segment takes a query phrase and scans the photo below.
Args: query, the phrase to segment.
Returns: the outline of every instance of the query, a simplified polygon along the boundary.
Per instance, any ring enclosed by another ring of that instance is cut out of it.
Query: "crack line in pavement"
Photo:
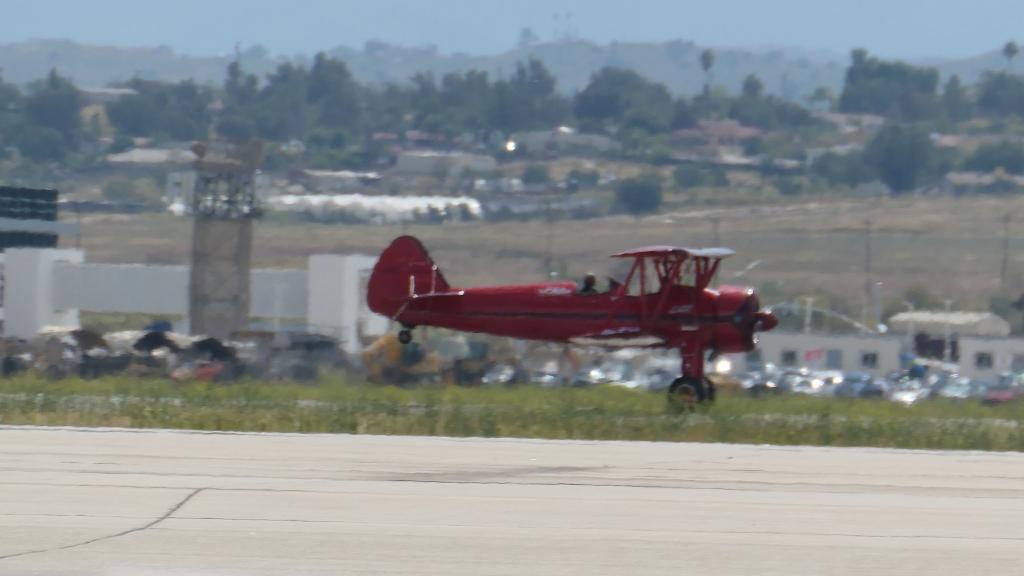
[[[32,550],[4,555],[0,555],[0,561],[18,557],[70,549],[84,546],[102,541],[122,537],[134,533],[143,531],[154,527],[172,516],[193,498],[207,488],[198,488],[192,490],[189,494],[169,509],[161,516],[142,526],[133,528],[117,533],[94,538],[84,541],[51,548]]]
[[[980,536],[921,534],[872,534],[849,532],[810,532],[766,530],[762,531],[740,530],[683,530],[680,532],[698,535],[751,535],[813,537],[838,537],[871,539],[942,540],[967,541],[1024,542],[1024,537],[1004,536]],[[209,516],[178,516],[176,520],[218,521],[229,522],[251,522],[346,525],[351,526],[381,526],[411,528],[466,528],[476,530],[495,527],[476,524],[450,524],[428,525],[398,523],[394,524],[385,524],[344,520],[301,519],[289,518],[264,518],[260,517],[236,518]],[[576,532],[603,532],[609,530],[600,528],[566,528]],[[621,528],[631,533],[664,533],[660,530]],[[505,528],[531,530],[531,527],[501,526]]]
[[[518,485],[529,486],[580,486],[677,489],[688,485],[727,484],[739,486],[772,486],[785,489],[812,488],[829,491],[846,490],[872,490],[876,489],[902,491],[907,489],[933,491],[975,490],[967,486],[924,486],[903,484],[841,483],[825,483],[811,481],[781,481],[732,479],[721,481],[705,478],[656,478],[651,480],[660,484],[625,482],[626,478],[621,478],[622,483],[616,482],[615,478],[584,477],[576,481],[569,480],[554,482],[517,480],[501,481],[449,478],[444,476],[475,476],[472,472],[466,474],[458,470],[425,474],[415,473],[404,473],[401,477],[388,474],[403,474],[399,472],[369,475],[364,477],[341,477],[325,475],[312,475],[299,477],[265,474],[254,478],[262,480],[277,480],[322,481],[343,483],[352,482],[386,482],[440,484]],[[252,475],[238,474],[209,474],[172,472],[142,473],[130,471],[110,471],[83,469],[39,468],[30,470],[0,467],[0,472],[67,472],[100,476],[126,476],[153,475],[172,478],[254,479]],[[1019,489],[995,487],[985,490],[1020,492]],[[39,485],[36,483],[9,481],[0,481],[0,484],[22,484]],[[68,484],[87,486],[109,486],[106,484]],[[500,469],[490,476],[502,477]],[[996,479],[1019,480],[1016,476]],[[706,489],[730,489],[712,486]],[[543,474],[545,470],[539,470],[539,475]],[[589,478],[594,481],[584,481]]]
[[[755,488],[759,487],[769,492],[796,493],[803,488],[822,494],[867,495],[875,493],[890,495],[906,494],[908,490],[925,495],[937,493],[967,500],[1018,500],[1020,491],[1010,488],[987,488],[983,490],[994,494],[978,494],[977,490],[968,487],[912,486],[885,484],[872,485],[868,484],[816,484],[808,482],[778,482],[731,480],[727,482],[728,486],[716,485],[710,480],[679,480],[674,484],[615,483],[519,481],[496,481],[450,480],[403,478],[342,478],[312,477],[293,480],[331,482],[336,484],[381,483],[441,485],[464,485],[530,487],[636,489],[702,491],[711,492],[756,492]],[[183,487],[170,485],[88,484],[78,483],[0,481],[0,486],[36,486],[143,489],[180,489]],[[209,486],[200,490],[246,492],[356,494],[366,493],[361,491],[298,488],[222,487]],[[217,475],[209,477],[216,479],[244,477],[232,475]],[[259,478],[275,480],[294,478],[269,476]],[[175,474],[160,474],[164,476],[175,476]]]

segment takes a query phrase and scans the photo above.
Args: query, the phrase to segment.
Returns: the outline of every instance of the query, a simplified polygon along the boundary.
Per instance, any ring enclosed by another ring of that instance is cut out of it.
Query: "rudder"
[[[381,254],[372,272],[367,289],[367,301],[371,310],[384,316],[393,317],[397,314],[410,295],[449,291],[450,287],[422,244],[418,239],[412,236],[402,236],[395,239]]]

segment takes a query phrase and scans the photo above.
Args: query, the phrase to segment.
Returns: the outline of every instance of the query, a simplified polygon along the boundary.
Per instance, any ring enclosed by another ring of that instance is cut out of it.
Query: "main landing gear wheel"
[[[693,411],[697,405],[703,403],[706,399],[706,391],[703,379],[688,377],[681,377],[673,381],[668,391],[668,401],[670,409],[678,411]]]
[[[408,329],[404,329],[398,332],[398,341],[404,345],[409,344],[412,340],[412,331]]]

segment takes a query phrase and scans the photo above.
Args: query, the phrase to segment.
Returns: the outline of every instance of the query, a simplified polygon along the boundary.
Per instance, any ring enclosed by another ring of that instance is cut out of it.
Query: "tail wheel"
[[[674,410],[681,411],[691,411],[695,409],[697,405],[703,403],[706,398],[706,392],[703,380],[698,378],[684,377],[675,379],[669,388],[668,393],[668,397],[669,407]]]
[[[409,344],[412,340],[412,331],[408,329],[404,329],[398,332],[398,341],[404,345]]]

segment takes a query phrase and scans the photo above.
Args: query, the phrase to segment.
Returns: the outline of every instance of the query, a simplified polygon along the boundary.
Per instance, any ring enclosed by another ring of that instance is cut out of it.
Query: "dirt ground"
[[[980,307],[999,290],[1004,214],[1020,215],[1010,227],[1009,288],[1014,296],[1024,289],[1024,235],[1020,232],[1024,217],[1024,198],[981,197],[968,199],[920,198],[817,201],[727,208],[697,208],[639,218],[620,216],[586,221],[474,223],[435,225],[334,225],[266,220],[256,226],[254,253],[256,267],[304,267],[307,256],[318,253],[379,253],[395,235],[412,234],[422,239],[448,278],[455,286],[544,280],[549,246],[552,269],[574,280],[590,269],[600,275],[616,273],[616,262],[605,255],[627,248],[651,244],[706,246],[715,242],[713,221],[717,221],[719,242],[738,251],[722,268],[721,282],[763,286],[776,298],[815,293],[831,295],[857,310],[863,301],[865,274],[866,222],[871,221],[872,280],[881,283],[883,301],[898,301],[909,286],[924,286],[938,297],[956,299],[958,307]],[[83,217],[81,244],[91,262],[187,263],[190,247],[191,221],[170,216],[130,216],[99,215]],[[66,238],[65,245],[75,246],[75,238]]]

